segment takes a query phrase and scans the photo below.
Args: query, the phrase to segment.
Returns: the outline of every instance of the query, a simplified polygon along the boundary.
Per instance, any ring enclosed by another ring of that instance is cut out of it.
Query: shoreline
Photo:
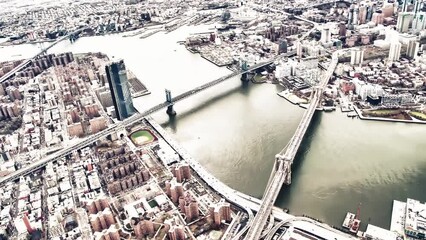
[[[369,117],[363,116],[361,112],[362,110],[355,106],[354,105],[354,109],[358,116],[361,120],[379,121],[390,122],[408,123],[421,124],[426,124],[426,121],[414,120],[393,119],[387,118],[373,117]]]
[[[423,121],[415,119],[411,120],[395,119],[386,118],[374,117],[367,117],[362,115],[362,110],[355,106],[354,105],[354,110],[358,117],[362,120],[377,121],[386,122],[390,122],[418,124],[426,124],[426,121]],[[292,104],[300,107],[306,109],[306,106],[303,106],[310,103],[299,103],[292,100],[288,97],[288,94],[284,94],[285,89],[284,91],[278,92],[277,95],[283,98]],[[347,117],[351,117],[353,116],[349,116]]]

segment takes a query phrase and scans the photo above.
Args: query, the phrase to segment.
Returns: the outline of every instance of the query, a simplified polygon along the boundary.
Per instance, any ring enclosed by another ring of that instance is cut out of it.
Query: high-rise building
[[[321,32],[321,39],[320,41],[324,44],[326,44],[330,42],[331,38],[331,34],[329,26],[323,26],[323,28]]]
[[[383,4],[382,8],[382,12],[384,16],[384,18],[389,17],[391,17],[394,13],[394,9],[395,11],[393,4],[387,2]]]
[[[366,22],[368,22],[372,20],[373,13],[375,12],[376,8],[376,4],[372,4],[372,5],[367,6],[367,9]]]
[[[416,14],[420,12],[422,7],[422,1],[416,0],[414,0],[413,6],[413,10],[414,14]]]
[[[179,198],[179,197],[184,195],[184,190],[182,184],[177,182],[176,179],[177,178],[172,178],[172,180],[170,181],[166,181],[165,186],[166,184],[166,192],[169,197],[171,197],[171,200],[175,203],[177,203]]]
[[[357,6],[355,6],[353,15],[353,19],[352,24],[354,25],[358,25],[359,21],[359,7]]]
[[[303,47],[301,42],[299,41],[297,41],[296,44],[296,52],[298,57],[301,58],[303,54]]]
[[[409,29],[410,22],[413,20],[413,13],[409,12],[400,12],[398,15],[397,24],[396,28],[398,32],[403,33],[407,32]]]
[[[349,10],[348,17],[348,26],[352,24],[354,15],[354,5],[351,5]]]
[[[131,94],[129,87],[129,83],[128,81],[126,68],[123,60],[119,60],[121,61],[114,62],[106,66],[105,68],[111,92],[113,102],[118,120],[123,120],[128,117],[134,114],[135,112],[133,105]]]
[[[400,43],[397,41],[392,41],[390,44],[389,57],[389,61],[395,61],[399,60],[400,56],[401,48],[401,43]]]
[[[408,43],[406,55],[410,58],[416,58],[417,54],[418,54],[419,46],[419,42],[415,40],[410,40]]]
[[[215,225],[218,226],[222,223],[222,221],[228,222],[231,221],[231,211],[230,204],[224,201],[226,200],[222,199],[221,198],[220,202],[212,206],[210,206],[209,210],[210,216],[214,222]]]
[[[181,212],[185,214],[187,221],[191,221],[199,217],[198,201],[197,203],[197,201],[189,191],[186,191],[183,195],[179,197],[179,208]]]
[[[287,53],[288,48],[288,44],[286,39],[280,39],[278,43],[279,47],[278,50],[279,54],[283,53]]]
[[[412,2],[409,0],[401,0],[403,1],[402,6],[401,12],[405,12],[408,11],[409,2]]]
[[[367,19],[367,7],[365,6],[360,6],[359,9],[359,14],[358,16],[360,25],[361,24],[365,24]]]
[[[174,226],[171,226],[168,232],[168,238],[171,240],[182,240],[186,239],[186,237],[184,229],[182,226],[172,225]]]
[[[345,37],[346,35],[347,30],[346,26],[344,22],[340,22],[339,25],[339,36],[341,37]]]
[[[382,24],[383,24],[384,20],[384,14],[382,13],[377,12],[373,13],[371,21],[375,23],[375,25]]]
[[[179,183],[186,179],[189,180],[191,179],[191,174],[189,165],[185,163],[179,163],[174,167],[172,168],[172,172],[174,176]]]
[[[351,65],[361,65],[363,63],[364,51],[361,49],[359,48],[355,48],[351,50]]]
[[[416,14],[415,15],[412,22],[412,29],[414,32],[418,32],[426,28],[426,14],[425,12],[421,12]]]

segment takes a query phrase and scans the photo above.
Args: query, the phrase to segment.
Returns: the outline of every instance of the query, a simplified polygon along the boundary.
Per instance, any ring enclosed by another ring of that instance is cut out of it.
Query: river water
[[[317,112],[313,120],[293,165],[292,184],[282,188],[276,206],[289,208],[292,214],[305,214],[322,220],[332,225],[340,226],[347,211],[355,212],[360,202],[363,225],[370,223],[389,229],[393,199],[404,200],[408,197],[425,201],[426,169],[426,129],[425,125],[364,121],[348,118],[340,112],[328,113]],[[171,119],[163,112],[155,113],[154,118],[204,166],[223,182],[240,191],[260,198],[268,180],[275,156],[288,142],[302,117],[303,109],[293,105],[275,94],[282,89],[275,85],[242,84],[237,77],[176,104],[177,117]],[[159,33],[146,39],[117,35],[83,38],[72,44],[65,41],[52,48],[51,52],[72,51],[76,53],[101,51],[112,57],[124,59],[126,64],[147,86],[152,94],[135,100],[136,108],[143,110],[165,99],[164,89],[168,88],[175,95],[229,73],[226,68],[219,68],[195,54],[191,54],[182,46],[176,43],[191,33],[205,31],[208,27],[183,27],[169,34]],[[38,51],[38,45],[23,45],[0,48],[0,61],[31,56]]]

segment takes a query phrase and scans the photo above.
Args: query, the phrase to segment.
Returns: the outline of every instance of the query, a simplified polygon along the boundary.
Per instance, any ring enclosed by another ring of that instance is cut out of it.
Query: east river
[[[426,129],[425,125],[366,121],[349,118],[339,111],[331,113],[316,113],[293,166],[291,186],[282,187],[276,206],[289,208],[292,214],[304,214],[323,220],[331,225],[340,226],[347,211],[355,212],[361,202],[361,217],[364,227],[368,222],[389,229],[393,199],[405,201],[406,197],[426,201]],[[266,84],[258,85],[251,84],[243,85],[239,79],[235,78],[176,104],[177,117],[171,119],[162,111],[153,116],[172,136],[210,171],[223,182],[240,191],[260,198],[268,180],[275,156],[286,145],[296,128],[304,110],[293,105],[275,94],[282,89],[278,86]],[[152,94],[135,100],[135,104],[140,111],[165,100],[164,88],[170,89],[175,95],[229,73],[226,68],[219,68],[197,55],[190,53],[176,41],[184,40],[189,33],[206,31],[205,27],[183,27],[169,34],[159,33],[145,39],[134,37],[127,38],[117,35],[83,38],[72,44],[66,40],[54,47],[50,52],[104,52],[111,57],[124,59],[127,66],[145,83]],[[0,61],[29,57],[39,51],[39,45],[21,45],[0,48]]]

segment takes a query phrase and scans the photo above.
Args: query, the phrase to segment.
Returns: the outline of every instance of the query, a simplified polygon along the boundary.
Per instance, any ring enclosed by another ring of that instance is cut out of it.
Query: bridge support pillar
[[[171,116],[175,116],[176,114],[176,112],[173,107],[173,104],[172,104],[168,106],[166,112],[167,114]]]
[[[248,81],[248,73],[246,71],[248,70],[248,66],[246,61],[241,61],[241,71],[243,72],[241,76],[241,81],[245,81],[244,82]]]
[[[166,102],[170,103],[167,108],[167,109],[166,113],[171,116],[177,115],[176,114],[176,113],[173,108],[173,104],[174,105],[170,90],[166,89],[165,91],[166,97]]]

